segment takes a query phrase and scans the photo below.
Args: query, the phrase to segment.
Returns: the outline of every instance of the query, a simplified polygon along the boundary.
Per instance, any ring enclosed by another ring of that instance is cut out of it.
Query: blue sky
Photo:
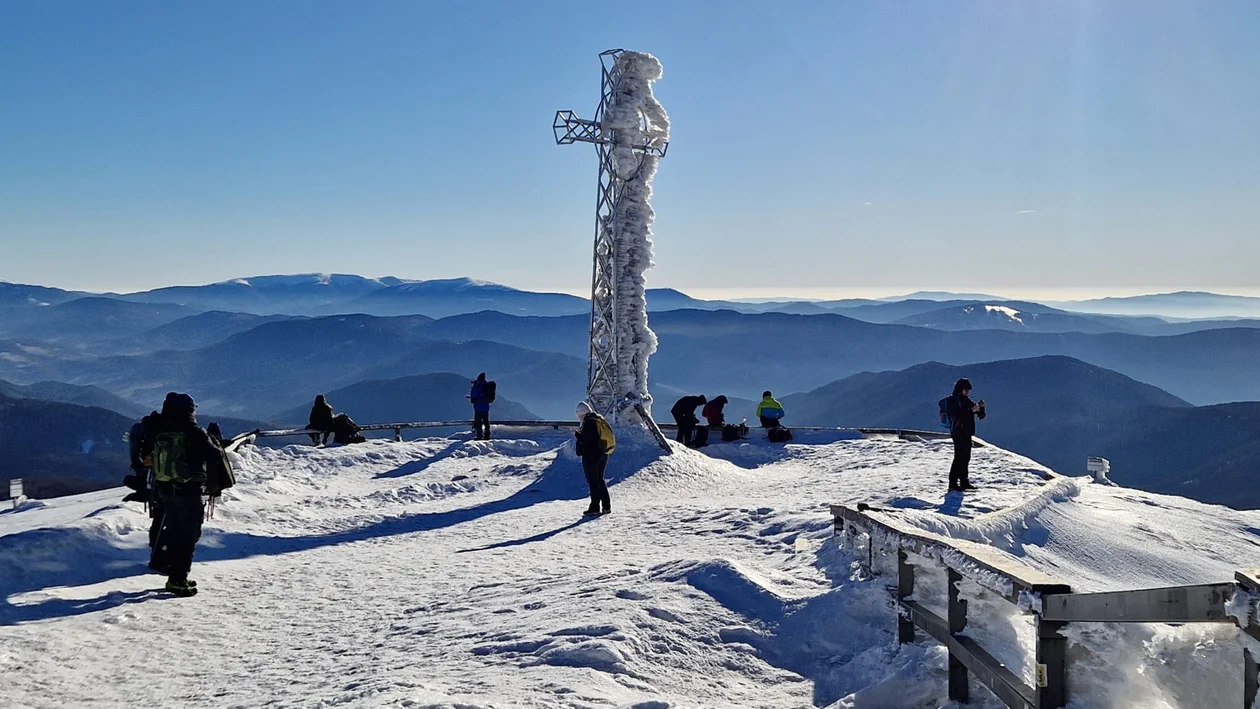
[[[656,91],[673,123],[672,145],[656,179],[656,261],[649,284],[723,296],[882,294],[929,287],[1046,296],[1197,288],[1260,293],[1260,5],[1251,0],[789,2],[331,2],[49,2],[0,4],[0,279],[86,289],[132,290],[268,273],[341,272],[423,278],[468,275],[533,289],[584,292],[589,286],[596,166],[593,148],[553,145],[552,112],[568,107],[590,117],[598,99],[598,51],[619,46],[656,54],[665,67]]]

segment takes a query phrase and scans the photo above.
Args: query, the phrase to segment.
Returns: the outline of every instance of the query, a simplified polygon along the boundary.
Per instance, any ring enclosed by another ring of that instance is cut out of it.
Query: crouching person
[[[196,421],[194,400],[185,393],[167,397],[156,430],[151,431],[153,468],[156,492],[161,501],[165,519],[162,531],[168,574],[166,590],[178,596],[194,596],[197,592],[196,583],[188,578],[196,543],[200,538],[205,511],[202,496],[209,493],[213,500],[223,488],[231,485],[232,475],[223,450]]]
[[[594,411],[587,402],[583,401],[577,405],[576,416],[581,425],[575,433],[577,438],[576,450],[582,461],[583,470],[589,487],[591,500],[589,507],[583,514],[588,515],[608,514],[610,510],[610,499],[607,484],[604,476],[609,456],[615,448],[615,437],[608,421]]]

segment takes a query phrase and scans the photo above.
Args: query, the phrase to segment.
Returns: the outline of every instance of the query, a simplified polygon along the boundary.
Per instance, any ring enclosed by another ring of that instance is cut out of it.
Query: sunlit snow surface
[[[549,707],[953,707],[945,699],[943,650],[929,641],[897,648],[885,577],[866,578],[832,538],[828,503],[862,501],[903,511],[896,514],[925,528],[993,542],[1090,590],[1226,580],[1235,568],[1260,566],[1260,515],[1075,480],[1046,488],[1038,465],[994,448],[976,449],[972,480],[983,487],[961,506],[942,504],[950,445],[811,434],[785,447],[758,440],[660,456],[652,441],[623,434],[609,467],[613,514],[584,520],[585,484],[566,432],[478,442],[463,437],[327,448],[246,449],[238,459],[240,484],[226,495],[199,546],[193,574],[203,592],[191,600],[156,593],[162,579],[143,573],[147,519],[137,505],[119,503],[123,489],[66,498],[0,516],[0,707],[314,707],[530,706]],[[1235,707],[1241,694],[1241,650],[1232,627],[1072,626],[1074,707]],[[978,596],[972,605],[973,632],[1019,670],[1029,622],[1008,604]],[[934,572],[924,566],[918,591],[924,603],[937,604]]]

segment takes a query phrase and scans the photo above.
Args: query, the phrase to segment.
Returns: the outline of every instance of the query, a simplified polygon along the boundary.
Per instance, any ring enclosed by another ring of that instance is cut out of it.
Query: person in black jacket
[[[950,423],[950,432],[954,447],[954,456],[949,475],[949,491],[963,491],[976,489],[969,481],[969,469],[973,440],[976,430],[976,419],[984,419],[986,414],[984,401],[974,402],[969,398],[972,388],[971,382],[964,377],[956,382],[953,393],[946,404]]]
[[[315,398],[309,417],[307,429],[319,432],[310,434],[313,445],[321,445],[321,432],[322,434],[322,444],[326,445],[330,436],[333,432],[334,411],[332,406],[327,403],[323,394],[319,394]]]
[[[680,398],[671,409],[671,413],[678,427],[677,440],[690,448],[693,442],[693,435],[695,428],[699,422],[696,412],[697,408],[707,403],[705,395],[690,395]]]
[[[205,510],[202,494],[218,494],[213,487],[230,474],[223,451],[204,429],[198,427],[195,416],[195,401],[186,394],[173,394],[164,403],[162,413],[152,430],[146,430],[146,440],[153,463],[155,487],[163,508],[165,522],[162,531],[168,565],[166,590],[178,596],[191,596],[197,593],[196,583],[188,579],[196,542],[200,539]]]
[[[591,501],[589,507],[583,514],[588,515],[608,514],[610,510],[610,499],[607,485],[604,475],[608,460],[608,454],[600,438],[599,427],[599,416],[586,401],[577,404],[576,415],[581,425],[576,432],[576,451],[582,461],[583,471],[589,486]]]

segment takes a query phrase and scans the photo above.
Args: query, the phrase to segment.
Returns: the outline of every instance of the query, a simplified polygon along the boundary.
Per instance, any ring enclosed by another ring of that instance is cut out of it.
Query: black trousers
[[[488,411],[482,412],[474,411],[473,427],[473,431],[477,440],[490,440],[490,424]]]
[[[767,429],[778,428],[780,425],[779,419],[762,416],[760,419],[761,427]]]
[[[589,455],[582,458],[583,469],[590,491],[591,502],[589,508],[591,510],[597,510],[610,511],[610,499],[608,489],[604,475],[608,459],[608,455]]]
[[[954,446],[954,456],[949,475],[949,488],[955,488],[963,487],[969,484],[969,467],[973,442],[971,436],[956,436],[952,438]]]
[[[202,490],[199,484],[187,484],[159,483],[158,490],[165,513],[165,522],[162,533],[164,544],[166,548],[169,580],[177,582],[186,582],[191,565],[196,543],[200,539],[204,514],[204,506],[202,502]]]
[[[693,434],[698,421],[694,414],[688,414],[683,416],[673,415],[678,428],[677,440],[687,446],[691,446],[693,439]]]
[[[312,445],[321,445],[321,434],[322,436],[322,444],[326,445],[331,434],[330,430],[319,433],[313,433],[309,434],[312,440]]]

